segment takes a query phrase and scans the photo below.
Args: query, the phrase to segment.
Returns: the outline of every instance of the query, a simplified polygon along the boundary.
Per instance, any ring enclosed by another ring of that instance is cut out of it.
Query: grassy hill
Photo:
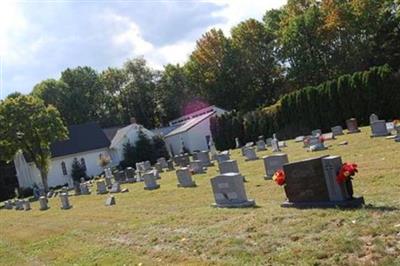
[[[343,162],[356,162],[359,166],[359,172],[354,181],[355,194],[365,196],[366,207],[358,210],[310,209],[302,210],[281,208],[280,203],[286,198],[283,189],[271,181],[263,181],[264,169],[262,160],[245,162],[238,150],[232,151],[232,157],[238,160],[241,172],[250,181],[245,184],[248,197],[255,199],[258,207],[246,209],[223,209],[213,208],[209,205],[214,201],[209,179],[217,174],[217,166],[209,168],[206,174],[193,176],[199,187],[185,189],[176,187],[177,182],[175,172],[162,173],[161,189],[153,191],[145,191],[142,183],[122,185],[129,188],[130,192],[116,195],[117,205],[110,207],[103,206],[107,195],[74,196],[69,198],[73,208],[67,211],[61,210],[58,198],[50,199],[48,211],[39,211],[37,202],[32,204],[33,211],[0,210],[0,265],[87,264],[117,265],[130,264],[231,265],[258,264],[287,265],[348,265],[359,264],[400,265],[400,144],[384,138],[371,139],[369,128],[362,128],[362,133],[342,136],[333,141],[328,141],[329,150],[311,153],[304,150],[301,143],[288,142],[288,148],[284,149],[291,161],[328,154],[342,156]],[[337,146],[343,140],[350,142],[347,146]],[[271,153],[271,150],[259,153],[260,157]]]

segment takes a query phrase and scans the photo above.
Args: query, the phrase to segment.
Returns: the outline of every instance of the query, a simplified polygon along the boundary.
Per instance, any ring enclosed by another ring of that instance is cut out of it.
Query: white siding
[[[185,132],[167,137],[165,139],[166,144],[168,149],[175,155],[180,154],[182,143],[181,145],[183,139],[186,148],[192,152],[196,150],[208,150],[208,144],[206,140],[206,135],[211,137],[210,124],[210,118],[207,118]]]
[[[118,141],[115,141],[110,149],[110,151],[111,157],[113,161],[113,165],[118,165],[124,158],[123,152],[124,150],[124,145],[129,141],[132,145],[136,145],[135,144],[138,139],[139,129],[139,125],[134,124],[136,125],[130,125],[128,129],[127,127],[126,133],[119,137]],[[154,133],[150,131],[143,127],[141,127],[142,132],[150,139],[154,138]]]
[[[100,174],[103,170],[98,164],[99,154],[109,154],[108,148],[104,148],[102,149],[94,150],[86,152],[68,155],[62,157],[52,158],[48,175],[48,183],[49,187],[53,187],[66,184],[72,187],[71,169],[72,163],[75,157],[80,161],[84,157],[86,168],[87,168],[86,173],[89,176],[94,176]],[[29,170],[29,173],[23,173],[22,171],[24,166],[20,164],[17,168],[17,176],[20,187],[32,187],[34,183],[41,185],[41,180],[39,171],[33,163],[28,163],[27,166]],[[66,165],[67,171],[67,175],[63,175],[62,166],[61,165],[63,161]]]

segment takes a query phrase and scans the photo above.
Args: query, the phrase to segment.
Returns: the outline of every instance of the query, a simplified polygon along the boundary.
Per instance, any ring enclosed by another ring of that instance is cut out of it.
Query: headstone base
[[[145,190],[154,190],[160,188],[160,185],[159,184],[153,187],[144,187]]]
[[[245,158],[245,161],[252,161],[260,159],[258,158],[260,157],[256,157],[254,158]]]
[[[272,176],[264,175],[263,179],[264,177],[264,180],[272,180]]]
[[[358,208],[365,204],[364,199],[363,197],[357,197],[359,198],[354,198],[349,200],[341,201],[328,201],[306,202],[292,202],[286,201],[280,205],[282,206],[280,207],[284,207],[288,208],[290,207],[299,208],[337,208],[335,207],[344,208]]]
[[[136,181],[136,179],[134,178],[127,178],[127,183],[135,183]]]
[[[251,199],[248,200],[240,203],[218,204],[216,203],[214,203],[211,205],[212,207],[223,208],[242,208],[251,207],[255,206],[255,200]]]
[[[378,137],[385,137],[390,136],[390,135],[389,131],[388,133],[376,134],[371,134],[370,136],[371,138]]]
[[[361,131],[359,128],[358,130],[348,131],[347,134],[351,134],[360,133]]]
[[[177,186],[178,187],[186,188],[191,187],[197,187],[197,185],[194,181],[192,184],[183,186],[184,185],[182,185],[178,183]]]
[[[329,149],[328,148],[324,146],[317,145],[313,145],[309,147],[309,151],[313,152],[317,151],[321,151]]]

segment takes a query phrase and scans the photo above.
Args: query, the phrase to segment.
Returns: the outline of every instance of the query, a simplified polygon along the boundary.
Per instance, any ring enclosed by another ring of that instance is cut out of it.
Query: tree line
[[[47,105],[51,104],[58,109],[66,125],[77,124],[89,121],[97,121],[104,127],[128,124],[130,117],[135,117],[138,122],[149,128],[165,125],[170,120],[180,116],[185,108],[203,102],[239,112],[247,112],[257,108],[273,104],[284,94],[309,86],[315,86],[325,81],[358,71],[365,71],[374,66],[387,64],[394,69],[398,69],[400,65],[400,9],[398,0],[348,0],[344,1],[324,0],[290,0],[282,8],[267,11],[261,21],[249,19],[242,22],[232,28],[228,37],[220,29],[212,29],[201,36],[186,63],[179,65],[168,64],[160,71],[151,69],[143,58],[128,59],[122,67],[112,68],[99,72],[87,66],[64,70],[59,80],[51,79],[42,81],[33,88],[32,95],[41,98]],[[14,97],[19,94],[13,94],[9,97]]]
[[[309,86],[285,95],[274,105],[251,112],[233,112],[212,118],[210,126],[216,146],[220,150],[235,148],[235,137],[239,138],[242,144],[252,141],[256,141],[261,134],[266,137],[276,133],[278,138],[289,139],[302,134],[309,135],[313,129],[320,129],[324,131],[330,131],[331,127],[339,125],[345,127],[345,121],[353,117],[357,118],[359,125],[368,125],[370,113],[375,113],[382,117],[390,119],[397,119],[400,114],[400,72],[395,72],[387,65],[379,67],[374,67],[369,70],[341,76],[337,79],[325,82],[317,86]]]

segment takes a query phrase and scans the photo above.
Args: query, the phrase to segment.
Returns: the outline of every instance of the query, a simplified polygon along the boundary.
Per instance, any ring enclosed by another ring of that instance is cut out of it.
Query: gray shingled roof
[[[73,125],[68,127],[69,135],[69,140],[61,141],[51,144],[51,151],[52,157],[58,157],[92,150],[109,147],[110,142],[98,124],[93,122],[77,125]]]

